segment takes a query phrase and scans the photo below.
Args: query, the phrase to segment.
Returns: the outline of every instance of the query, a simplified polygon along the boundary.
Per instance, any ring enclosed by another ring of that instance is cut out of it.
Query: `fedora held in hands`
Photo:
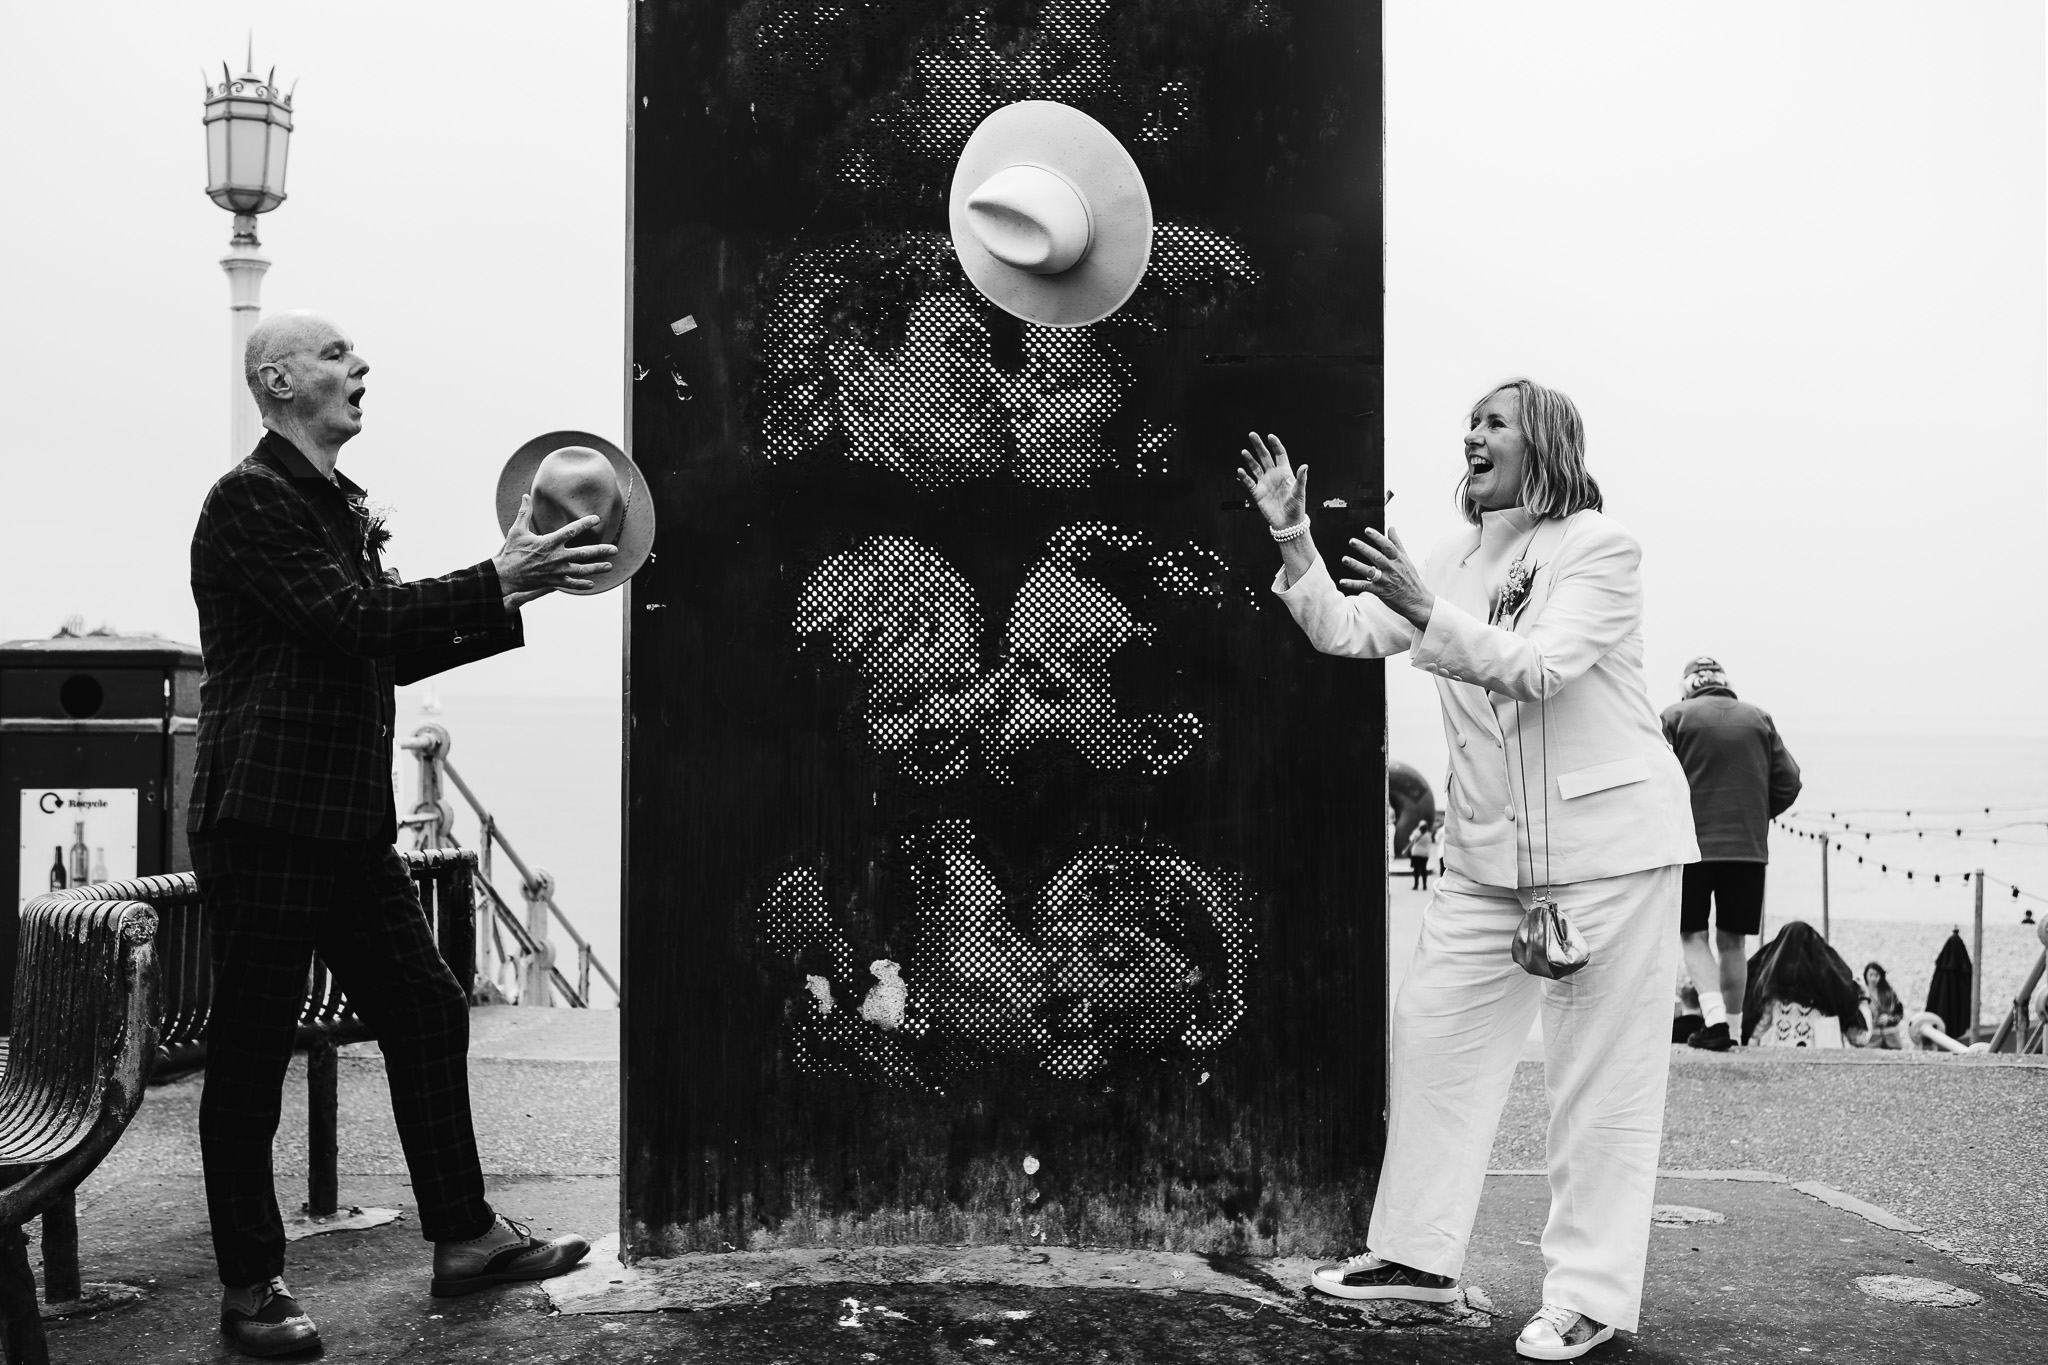
[[[1050,326],[1079,327],[1111,315],[1127,301],[1146,271],[1154,225],[1148,192],[1136,163],[1112,133],[1084,112],[1053,101],[1029,100],[1006,105],[985,119],[968,139],[955,170],[950,197],[950,227],[955,250],[970,281],[993,303],[1026,321]]]
[[[529,524],[534,533],[544,535],[583,517],[595,514],[601,518],[598,528],[571,538],[574,544],[612,543],[618,547],[609,569],[593,575],[591,588],[562,590],[577,595],[593,595],[613,589],[631,578],[647,559],[655,533],[654,505],[637,466],[620,448],[591,433],[570,430],[546,433],[521,445],[502,469],[495,496],[500,532],[508,532],[517,517],[522,496],[533,495]]]

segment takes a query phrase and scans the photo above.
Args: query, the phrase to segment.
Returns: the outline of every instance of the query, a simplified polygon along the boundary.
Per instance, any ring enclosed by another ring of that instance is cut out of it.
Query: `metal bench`
[[[49,1266],[68,1260],[71,1298],[78,1297],[73,1191],[112,1148],[139,1107],[158,1046],[159,974],[153,942],[159,922],[150,907],[130,899],[45,896],[30,901],[21,914],[14,996],[14,1028],[0,1081],[0,1164],[10,1182],[0,1192],[0,1313],[7,1359],[15,1365],[43,1365],[48,1356],[22,1224],[42,1215],[47,1280],[55,1277]]]
[[[125,901],[154,912],[157,927],[155,947],[162,977],[161,1007],[152,1017],[161,1023],[151,1044],[159,1067],[190,1066],[203,1060],[205,1030],[211,1007],[211,962],[204,905],[192,873],[179,873],[82,886],[41,898],[36,903]],[[334,1214],[338,1204],[338,1046],[373,1036],[317,956],[310,969],[296,1043],[308,1056],[309,1147],[307,1213],[316,1218]],[[475,852],[458,848],[401,852],[433,927],[441,955],[474,1001],[476,989]],[[77,1299],[80,1290],[73,1202],[68,1187],[44,1216],[45,1301],[55,1303]]]

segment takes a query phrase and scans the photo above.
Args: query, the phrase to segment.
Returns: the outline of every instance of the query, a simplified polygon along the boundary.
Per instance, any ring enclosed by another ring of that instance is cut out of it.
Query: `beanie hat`
[[[1733,695],[1725,672],[1717,661],[1711,657],[1701,656],[1686,664],[1683,673],[1683,696],[1688,699],[1709,691],[1720,691]]]

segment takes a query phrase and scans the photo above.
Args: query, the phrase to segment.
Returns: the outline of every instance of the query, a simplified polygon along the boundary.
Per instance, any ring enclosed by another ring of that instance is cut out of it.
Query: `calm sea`
[[[1804,790],[1786,820],[1802,829],[1834,831],[1827,852],[1830,909],[1835,916],[1874,920],[1970,923],[1974,885],[1960,875],[1981,868],[1987,873],[1986,922],[2018,922],[2026,906],[2039,918],[2048,896],[2048,737],[1929,736],[1905,734],[1831,734],[1788,735],[1787,740],[1802,769]],[[1769,918],[1803,917],[1819,923],[1822,843],[1773,830],[1767,900]],[[2013,885],[2033,896],[2013,897]]]
[[[2048,897],[2048,738],[1945,737],[1892,734],[1792,734],[1787,740],[1803,770],[1805,790],[1789,818],[1796,826],[1834,829],[1828,852],[1830,910],[1836,920],[1958,926],[1969,936],[1974,887],[1959,874],[1982,867],[1993,881],[1987,888],[1987,926],[2017,925],[2025,906],[2039,916],[2048,904],[2011,895],[2010,886]],[[425,688],[412,686],[399,694],[401,735],[430,720],[450,731],[452,763],[489,808],[524,859],[555,874],[558,902],[616,974],[620,893],[620,719],[617,699],[441,696],[438,715],[424,712]],[[1821,923],[1821,843],[1774,829],[1767,904],[1767,933],[1791,917]],[[479,822],[457,797],[457,835],[473,846]],[[400,763],[401,809],[410,807],[415,779],[410,760]]]

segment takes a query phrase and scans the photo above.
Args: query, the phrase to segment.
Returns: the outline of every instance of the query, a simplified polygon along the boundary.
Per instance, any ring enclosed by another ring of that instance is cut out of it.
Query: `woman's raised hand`
[[[1307,517],[1307,464],[1296,468],[1292,465],[1284,446],[1275,434],[1263,438],[1254,432],[1249,434],[1250,448],[1240,450],[1241,466],[1236,472],[1238,479],[1273,529],[1281,529],[1298,524]]]
[[[1352,576],[1339,580],[1339,587],[1349,594],[1367,593],[1378,598],[1420,630],[1426,629],[1433,612],[1434,599],[1421,570],[1391,527],[1385,534],[1367,527],[1360,538],[1350,539],[1352,554],[1344,557],[1341,564]]]

